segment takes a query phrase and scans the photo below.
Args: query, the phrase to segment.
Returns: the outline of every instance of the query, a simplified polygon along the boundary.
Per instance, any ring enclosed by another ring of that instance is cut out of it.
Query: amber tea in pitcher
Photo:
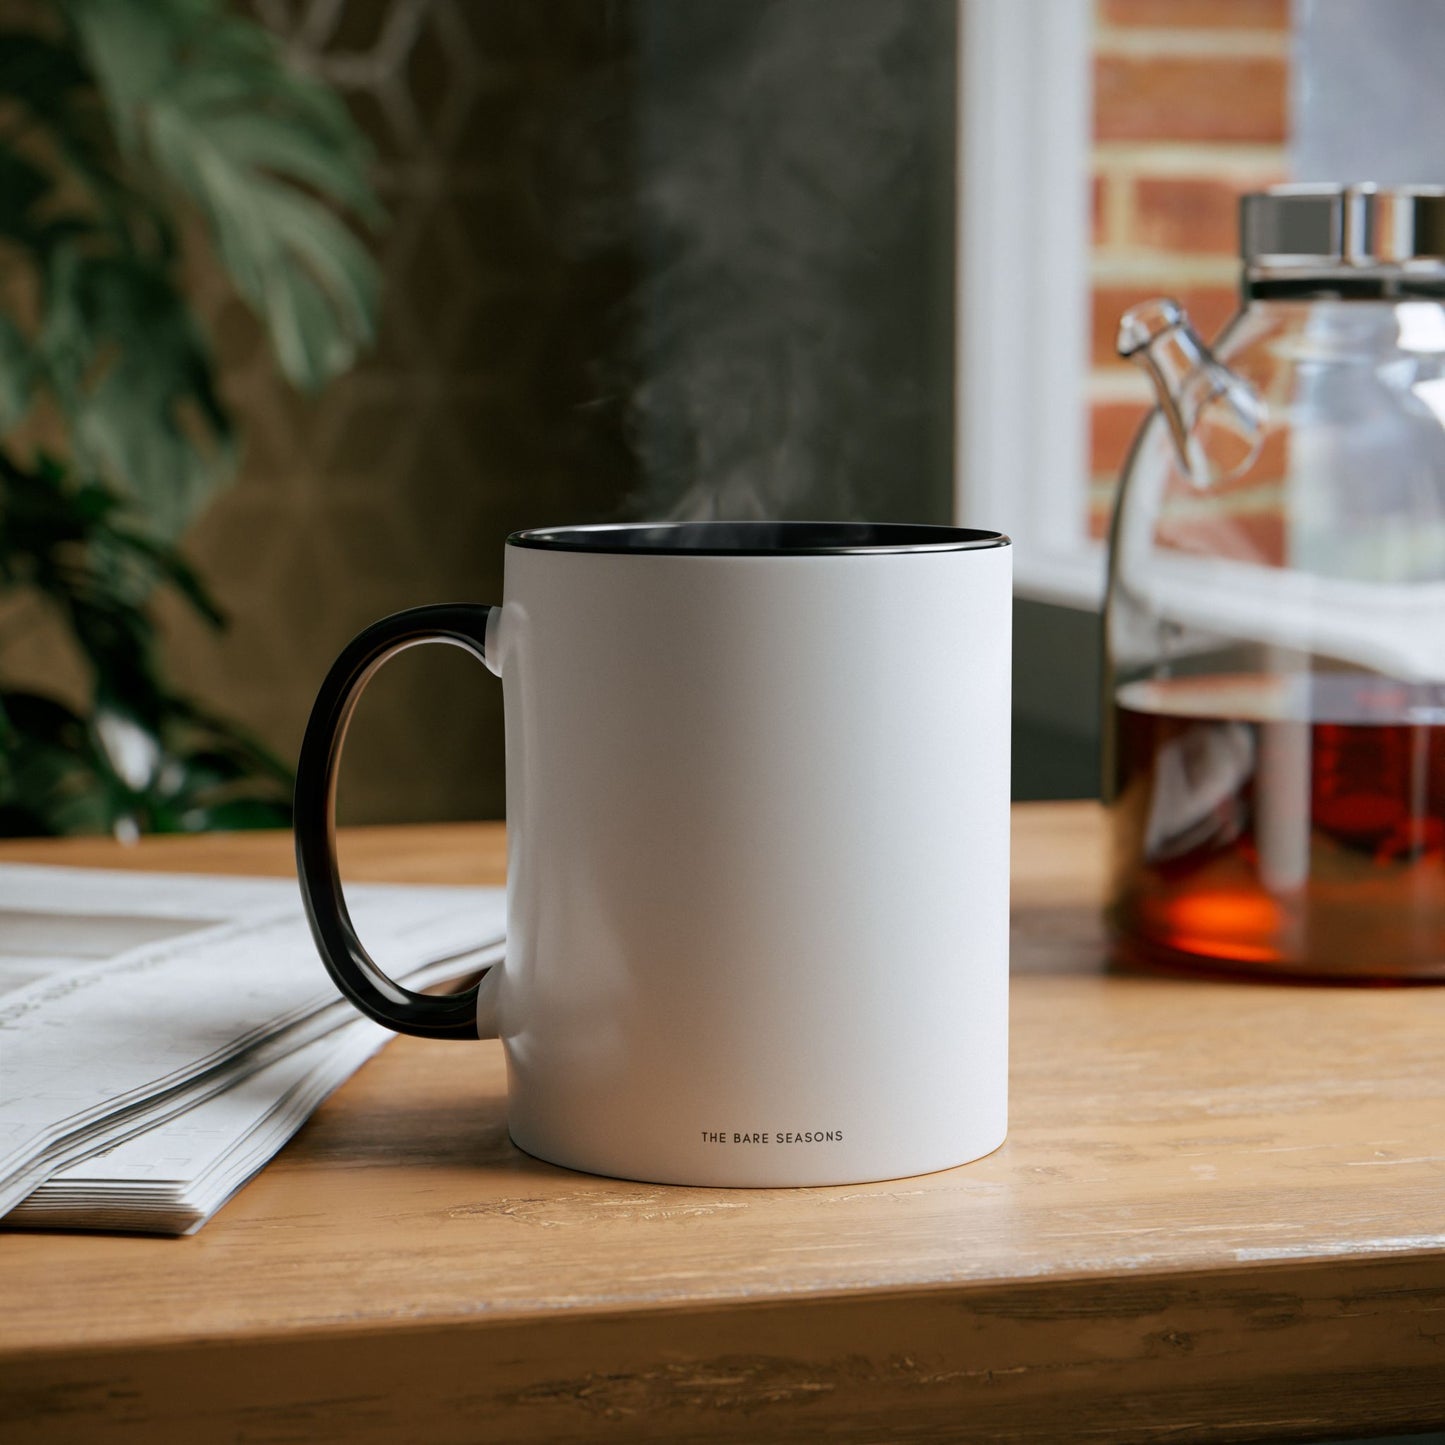
[[[1114,727],[1117,740],[1116,838],[1125,876],[1116,900],[1116,926],[1126,949],[1140,949],[1146,961],[1327,976],[1445,976],[1440,940],[1445,934],[1445,711],[1439,689],[1401,688],[1366,678],[1327,674],[1281,686],[1279,679],[1219,676],[1126,684],[1116,695]]]

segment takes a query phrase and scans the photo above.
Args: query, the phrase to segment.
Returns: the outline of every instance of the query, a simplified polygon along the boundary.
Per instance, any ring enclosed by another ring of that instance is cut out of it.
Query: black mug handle
[[[334,805],[337,773],[346,727],[362,688],[384,661],[405,648],[433,641],[461,646],[486,664],[486,634],[493,607],[473,604],[421,606],[386,617],[364,630],[342,651],[323,682],[306,729],[298,761],[294,806],[294,825],[298,876],[312,935],[327,970],[342,993],[366,1016],[400,1033],[433,1038],[478,1039],[478,985],[456,995],[422,995],[394,982],[371,958],[357,936],[344,899],[336,858]]]

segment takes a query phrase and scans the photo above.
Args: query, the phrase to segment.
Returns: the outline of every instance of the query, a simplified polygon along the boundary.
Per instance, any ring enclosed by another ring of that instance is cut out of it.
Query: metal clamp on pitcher
[[[1121,955],[1152,966],[1249,971],[1268,975],[1408,981],[1445,978],[1445,191],[1359,187],[1281,187],[1242,201],[1243,305],[1212,350],[1167,299],[1141,304],[1122,318],[1118,349],[1148,372],[1158,397],[1127,462],[1114,518],[1106,622],[1106,790],[1116,838],[1111,916]]]

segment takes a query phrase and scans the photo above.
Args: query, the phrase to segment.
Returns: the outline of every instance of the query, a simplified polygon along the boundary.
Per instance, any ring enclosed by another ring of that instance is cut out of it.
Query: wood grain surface
[[[1100,815],[1090,804],[1016,808],[1011,1138],[990,1158],[938,1175],[852,1188],[758,1191],[655,1187],[578,1175],[527,1158],[507,1141],[500,1046],[397,1040],[342,1089],[270,1167],[192,1240],[0,1234],[0,1439],[29,1440],[1085,1440],[1304,1439],[1445,1425],[1445,990],[1321,988],[1111,975],[1097,918],[1105,850]],[[356,879],[499,882],[505,859],[499,827],[356,830],[345,838],[344,870]],[[290,871],[288,839],[257,835],[158,841],[127,850],[106,842],[2,845],[0,858],[260,873]]]

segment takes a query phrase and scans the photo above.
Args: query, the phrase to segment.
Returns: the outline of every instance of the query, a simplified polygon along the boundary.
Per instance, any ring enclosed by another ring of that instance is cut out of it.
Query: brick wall
[[[1235,309],[1238,274],[1235,206],[1241,193],[1286,180],[1290,17],[1288,0],[1095,0],[1095,64],[1091,369],[1089,378],[1091,475],[1088,524],[1092,536],[1104,535],[1120,467],[1151,398],[1143,375],[1114,355],[1117,318],[1133,302],[1157,294],[1173,294],[1188,308],[1202,334],[1212,337]]]

